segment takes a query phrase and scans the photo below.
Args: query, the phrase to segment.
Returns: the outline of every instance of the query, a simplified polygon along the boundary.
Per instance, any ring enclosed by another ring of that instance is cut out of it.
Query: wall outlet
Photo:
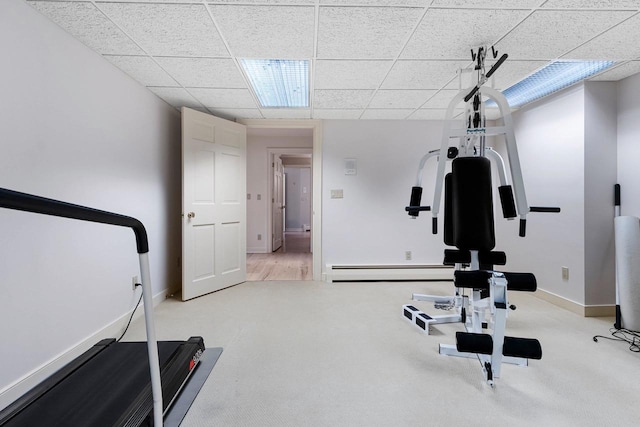
[[[257,239],[258,241],[262,240],[262,235],[260,234],[257,235]]]
[[[132,290],[134,291],[136,290],[136,286],[139,282],[138,276],[133,276],[132,279]]]
[[[566,281],[570,280],[569,279],[569,268],[564,266],[562,268],[562,279]]]
[[[405,251],[405,259],[408,260],[412,260],[412,251]]]

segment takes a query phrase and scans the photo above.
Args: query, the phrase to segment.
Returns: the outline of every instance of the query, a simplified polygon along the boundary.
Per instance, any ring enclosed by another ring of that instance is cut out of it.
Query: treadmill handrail
[[[83,206],[6,189],[0,187],[0,207],[54,216],[126,227],[132,228],[135,234],[137,247],[137,251],[139,254],[148,252],[148,240],[146,230],[143,224],[135,218],[115,213],[95,209]]]
[[[129,227],[133,229],[136,239],[137,249],[139,257],[144,313],[150,371],[151,386],[153,403],[153,412],[154,426],[161,427],[163,423],[163,402],[157,340],[155,333],[155,323],[153,315],[153,301],[150,274],[148,242],[146,230],[142,223],[134,218],[118,214],[28,194],[6,189],[0,187],[0,207],[29,212],[99,223]]]

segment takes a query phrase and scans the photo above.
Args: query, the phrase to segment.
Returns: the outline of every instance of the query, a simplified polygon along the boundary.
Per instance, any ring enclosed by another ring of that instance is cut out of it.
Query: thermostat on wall
[[[356,175],[357,173],[357,163],[356,159],[350,158],[346,158],[348,159],[344,159],[344,163],[345,175]]]

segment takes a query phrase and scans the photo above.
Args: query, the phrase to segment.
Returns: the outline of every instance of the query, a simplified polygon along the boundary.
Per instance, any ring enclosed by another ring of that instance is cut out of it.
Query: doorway
[[[247,125],[248,144],[247,183],[248,214],[247,253],[247,280],[320,280],[321,275],[320,260],[320,232],[321,136],[320,121],[314,120],[277,121],[261,120],[242,120],[243,124]],[[278,199],[281,188],[282,200]]]

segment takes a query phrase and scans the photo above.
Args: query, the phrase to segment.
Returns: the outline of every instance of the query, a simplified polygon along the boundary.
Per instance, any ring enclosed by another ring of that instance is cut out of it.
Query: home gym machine
[[[167,424],[178,425],[221,353],[221,348],[205,350],[213,356],[206,355],[202,337],[192,337],[186,341],[156,341],[148,253],[149,249],[146,230],[141,222],[131,217],[0,188],[0,207],[85,221],[128,227],[134,230],[139,257],[143,303],[147,338],[147,342],[120,342],[113,339],[104,339],[39,384],[0,412],[0,426],[28,426],[45,425],[70,426],[163,426],[163,419]]]
[[[412,294],[413,301],[429,301],[434,303],[435,308],[449,310],[449,314],[430,316],[410,304],[403,305],[403,316],[428,335],[431,324],[462,322],[467,330],[456,333],[456,346],[440,344],[439,354],[479,359],[488,385],[494,386],[494,378],[499,378],[502,362],[526,366],[529,359],[540,359],[543,353],[538,339],[505,336],[507,309],[515,310],[515,306],[508,304],[507,291],[536,291],[537,284],[534,274],[502,272],[494,270],[494,265],[506,265],[505,252],[494,251],[495,239],[491,167],[492,163],[496,166],[500,182],[498,189],[504,218],[511,220],[520,216],[519,236],[525,237],[527,215],[531,212],[560,212],[559,208],[530,207],[527,202],[510,111],[506,98],[498,91],[484,85],[508,57],[504,53],[486,73],[485,60],[489,51],[485,46],[471,51],[476,80],[472,84],[472,88],[460,91],[448,105],[440,149],[427,152],[420,161],[416,185],[412,188],[410,206],[404,208],[413,219],[424,211],[432,211],[432,234],[437,234],[441,198],[444,187],[444,243],[457,249],[445,249],[444,264],[455,266],[454,277],[455,294],[451,297],[430,295]],[[438,165],[432,206],[421,206],[423,169],[430,158],[437,158]],[[504,135],[509,162],[509,174],[500,154],[487,145],[487,136]],[[487,127],[484,97],[497,105],[503,122],[501,126]],[[454,110],[462,100],[466,104],[460,127],[454,127]],[[450,161],[452,170],[445,175],[446,166]],[[498,54],[492,46],[490,51],[496,59]],[[450,139],[458,143],[450,146]]]

